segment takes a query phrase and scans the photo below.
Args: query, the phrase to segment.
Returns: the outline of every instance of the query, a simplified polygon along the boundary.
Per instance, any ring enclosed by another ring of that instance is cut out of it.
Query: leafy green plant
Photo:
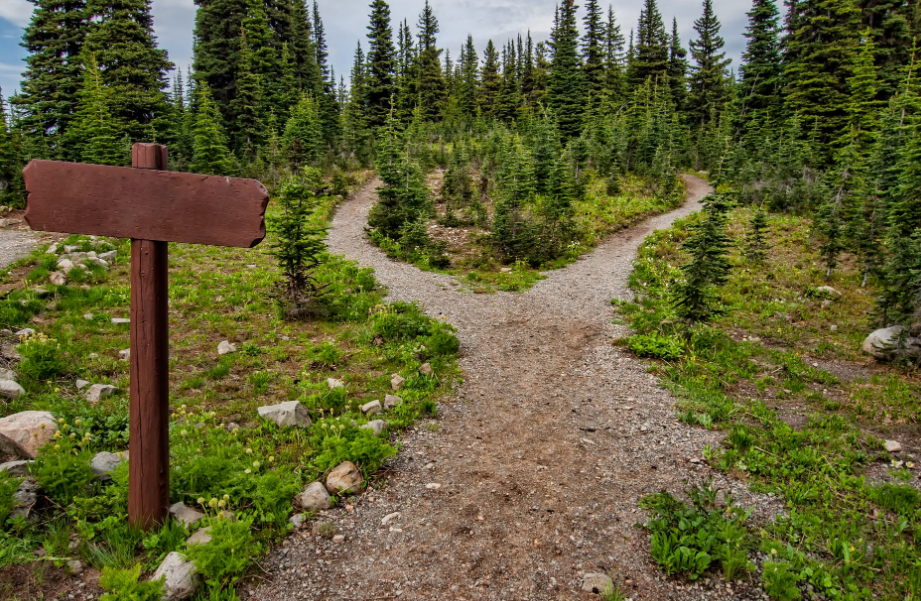
[[[452,355],[458,352],[460,347],[460,342],[456,336],[451,331],[450,326],[443,325],[434,330],[431,335],[424,339],[424,343],[428,350],[431,356],[443,356]]]
[[[431,320],[423,314],[416,304],[398,302],[390,305],[384,310],[377,313],[372,319],[372,329],[374,334],[380,336],[385,342],[399,342],[429,335],[431,331]]]
[[[339,362],[343,355],[342,350],[335,344],[329,341],[324,341],[311,349],[310,354],[311,358],[316,362],[328,366],[332,366]]]
[[[869,498],[883,508],[906,517],[910,517],[921,505],[921,494],[914,488],[908,485],[902,485],[884,484],[879,486],[873,487],[868,489],[868,494]]]
[[[39,485],[51,500],[63,506],[70,505],[76,496],[84,493],[95,479],[95,475],[90,466],[92,453],[83,449],[69,437],[63,436],[49,442],[43,447],[33,467],[33,472]],[[64,431],[68,424],[64,423],[59,432]]]
[[[680,359],[684,353],[684,344],[680,339],[673,337],[667,337],[656,334],[646,335],[638,335],[630,336],[627,343],[632,352],[639,357],[658,359],[669,361]]]
[[[797,585],[799,578],[791,569],[789,564],[785,562],[766,562],[763,567],[763,586],[765,591],[773,601],[799,601],[801,598],[801,594]]]
[[[160,601],[164,594],[164,586],[162,580],[139,582],[142,567],[138,564],[133,567],[122,569],[104,568],[99,581],[100,586],[109,592],[100,597],[100,601]]]
[[[0,528],[2,528],[12,512],[15,502],[14,496],[18,489],[23,479],[11,475],[5,470],[0,471]]]
[[[209,588],[222,589],[236,581],[262,552],[262,547],[253,534],[253,517],[243,517],[238,521],[216,518],[209,521],[211,541],[206,544],[191,544],[185,553],[186,557],[194,563],[198,573],[202,575]]]
[[[18,369],[20,373],[35,380],[45,380],[50,379],[65,371],[66,367],[63,350],[59,342],[39,332],[28,337],[17,347],[22,359]]]
[[[396,449],[385,440],[369,430],[360,428],[339,418],[320,420],[312,426],[310,443],[319,451],[312,461],[312,466],[317,473],[322,473],[345,461],[351,461],[361,468],[366,476],[376,472],[384,460],[396,454]]]

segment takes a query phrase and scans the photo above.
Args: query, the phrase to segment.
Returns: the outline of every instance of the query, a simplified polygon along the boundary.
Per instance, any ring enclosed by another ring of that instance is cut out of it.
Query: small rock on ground
[[[356,493],[360,491],[363,481],[363,477],[361,472],[352,462],[346,461],[333,469],[327,477],[326,486],[330,493],[338,495],[344,492],[349,492]]]
[[[192,596],[200,586],[200,579],[191,561],[183,560],[180,554],[174,551],[168,554],[152,576],[151,580],[163,580],[165,591],[163,599],[167,601],[182,601]]]
[[[229,354],[235,353],[237,349],[235,345],[226,340],[220,342],[217,348],[218,355],[221,356]]]
[[[259,407],[257,411],[260,417],[273,422],[281,428],[292,427],[309,428],[312,422],[307,409],[298,401],[289,401],[278,405]]]
[[[86,400],[92,404],[98,403],[99,401],[112,395],[117,391],[117,387],[110,385],[96,384],[89,387],[86,392],[85,395]]]
[[[58,426],[51,413],[44,411],[25,411],[0,419],[0,450],[3,454],[22,457],[28,459],[34,459],[42,447],[49,442],[58,430]]]

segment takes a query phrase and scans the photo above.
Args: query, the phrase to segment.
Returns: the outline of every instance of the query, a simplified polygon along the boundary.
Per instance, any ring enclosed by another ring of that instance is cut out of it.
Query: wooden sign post
[[[269,193],[259,181],[167,171],[167,148],[152,144],[135,144],[132,150],[132,168],[34,160],[22,170],[29,200],[24,218],[33,230],[132,238],[130,337],[129,521],[147,530],[166,519],[169,503],[169,437],[168,242],[252,248],[265,238],[264,216]]]

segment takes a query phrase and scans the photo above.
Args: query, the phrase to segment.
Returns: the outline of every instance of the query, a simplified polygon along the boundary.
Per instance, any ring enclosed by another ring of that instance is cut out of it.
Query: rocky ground
[[[436,429],[423,427],[408,435],[386,475],[386,485],[351,500],[350,505],[324,513],[312,528],[309,523],[266,559],[264,580],[240,592],[241,600],[321,599],[331,601],[386,599],[491,600],[597,599],[581,589],[585,573],[608,573],[632,599],[763,599],[756,583],[737,582],[732,589],[709,579],[697,584],[665,579],[649,558],[646,535],[634,526],[644,520],[636,502],[646,494],[663,490],[680,493],[687,484],[714,478],[715,485],[756,510],[754,519],[768,519],[782,509],[774,499],[758,496],[712,472],[699,457],[702,446],[717,443],[719,434],[689,427],[676,420],[673,396],[661,389],[642,363],[611,343],[627,329],[613,324],[612,298],[629,298],[627,282],[635,252],[645,236],[694,211],[710,189],[704,181],[687,176],[689,201],[683,208],[616,235],[592,253],[522,294],[473,295],[461,293],[452,278],[391,260],[369,244],[363,231],[376,196],[373,181],[338,211],[330,235],[330,249],[374,268],[393,300],[420,301],[430,315],[443,317],[458,327],[465,380],[453,401],[442,406]]]

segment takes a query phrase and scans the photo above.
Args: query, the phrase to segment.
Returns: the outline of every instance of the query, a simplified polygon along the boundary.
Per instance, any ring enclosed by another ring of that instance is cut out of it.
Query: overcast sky
[[[530,29],[536,39],[547,39],[551,28],[556,0],[430,0],[440,24],[439,44],[449,49],[455,59],[468,34],[473,34],[480,56],[489,38],[498,44]],[[360,39],[367,50],[368,0],[319,0],[320,11],[325,25],[332,63],[337,73],[348,76],[356,43]],[[6,98],[16,89],[24,66],[22,60],[26,53],[19,45],[23,27],[29,23],[33,5],[27,0],[0,0],[0,85]],[[152,0],[156,33],[161,47],[167,49],[171,60],[184,69],[191,61],[195,6],[192,0]],[[736,70],[744,44],[743,33],[750,2],[737,0],[715,0],[714,5],[721,20],[728,53],[733,59],[732,67]],[[672,17],[677,17],[682,41],[686,48],[693,34],[693,22],[701,12],[702,0],[659,0],[660,9],[670,31]],[[636,26],[641,4],[640,0],[613,0],[612,4],[625,36]],[[396,21],[406,19],[414,26],[425,0],[390,0],[396,34]]]

